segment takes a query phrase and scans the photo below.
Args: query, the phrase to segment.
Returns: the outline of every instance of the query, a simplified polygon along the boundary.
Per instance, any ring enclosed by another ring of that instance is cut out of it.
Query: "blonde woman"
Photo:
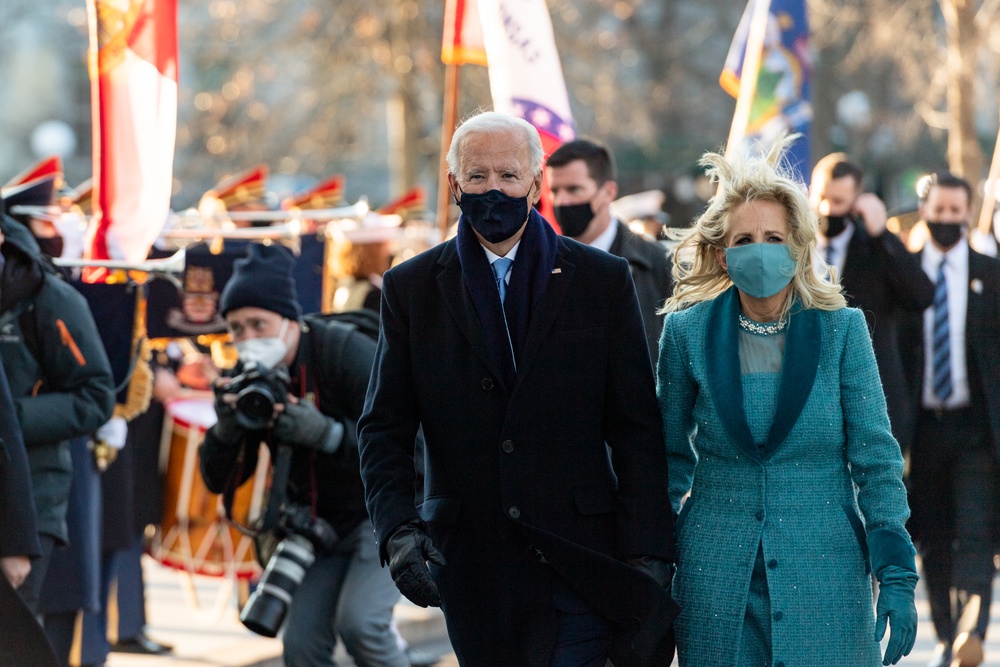
[[[903,460],[891,430],[864,314],[846,306],[840,288],[813,270],[817,222],[804,190],[778,167],[786,140],[764,157],[707,155],[702,159],[719,188],[709,207],[677,249],[674,270],[676,289],[663,310],[667,313],[660,345],[657,392],[662,411],[669,464],[669,493],[677,518],[679,559],[672,591],[683,610],[675,625],[681,667],[875,665],[881,661],[879,641],[891,628],[883,665],[894,664],[912,648],[916,632],[914,548],[904,526],[909,513],[902,477]],[[881,582],[874,612],[870,572]]]

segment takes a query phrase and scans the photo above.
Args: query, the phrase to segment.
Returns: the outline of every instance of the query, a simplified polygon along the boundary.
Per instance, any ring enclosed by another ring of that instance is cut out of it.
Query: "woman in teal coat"
[[[817,223],[803,188],[777,168],[785,142],[780,142],[767,157],[706,155],[703,161],[719,188],[708,209],[678,247],[675,257],[675,293],[667,302],[658,365],[658,387],[669,466],[669,491],[677,519],[679,559],[672,593],[684,609],[674,625],[681,667],[822,667],[828,665],[870,666],[880,664],[880,641],[889,625],[890,635],[883,664],[894,664],[912,648],[916,632],[914,548],[904,526],[909,514],[902,477],[903,459],[891,432],[872,347],[862,312],[846,307],[840,288],[813,268]],[[880,581],[878,600],[873,611],[871,573]]]

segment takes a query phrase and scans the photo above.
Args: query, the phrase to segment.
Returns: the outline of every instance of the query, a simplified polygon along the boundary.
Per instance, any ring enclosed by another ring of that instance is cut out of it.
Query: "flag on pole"
[[[94,156],[94,214],[88,230],[87,256],[96,259],[122,259],[129,262],[144,261],[151,246],[161,232],[169,213],[177,111],[177,0],[87,0],[90,30],[89,66],[91,80]]]
[[[461,65],[466,64],[487,65],[487,56],[483,41],[483,32],[480,21],[477,0],[446,0],[441,61],[447,65]]]
[[[786,132],[797,132],[803,134],[790,149],[786,159],[804,182],[810,169],[809,148],[809,135],[812,117],[810,90],[812,66],[809,44],[809,30],[805,0],[771,0],[755,93],[751,106],[745,138],[769,144]],[[721,87],[734,97],[738,97],[754,7],[756,0],[749,0],[732,42],[720,79]]]
[[[539,131],[546,157],[563,143],[575,139],[575,129],[560,61],[554,38],[549,10],[545,0],[479,0],[479,12],[489,66],[489,76],[494,110],[525,119]],[[547,182],[543,182],[541,212],[550,222],[554,221]]]

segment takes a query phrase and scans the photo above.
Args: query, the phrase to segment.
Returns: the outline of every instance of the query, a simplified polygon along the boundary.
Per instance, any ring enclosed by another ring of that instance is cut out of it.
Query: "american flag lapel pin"
[[[561,268],[554,268],[551,273],[554,274],[559,274],[562,272]]]

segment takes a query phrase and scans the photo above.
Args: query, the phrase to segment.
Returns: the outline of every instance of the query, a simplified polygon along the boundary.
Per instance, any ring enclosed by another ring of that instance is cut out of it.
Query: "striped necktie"
[[[495,277],[500,297],[501,304],[503,303],[507,289],[506,276],[512,266],[513,260],[508,258],[503,257],[495,260],[491,266]]]
[[[937,274],[934,304],[934,318],[932,343],[933,349],[933,387],[934,395],[943,403],[953,394],[953,387],[951,365],[950,336],[948,317],[948,286],[945,271],[946,261],[942,259]]]

